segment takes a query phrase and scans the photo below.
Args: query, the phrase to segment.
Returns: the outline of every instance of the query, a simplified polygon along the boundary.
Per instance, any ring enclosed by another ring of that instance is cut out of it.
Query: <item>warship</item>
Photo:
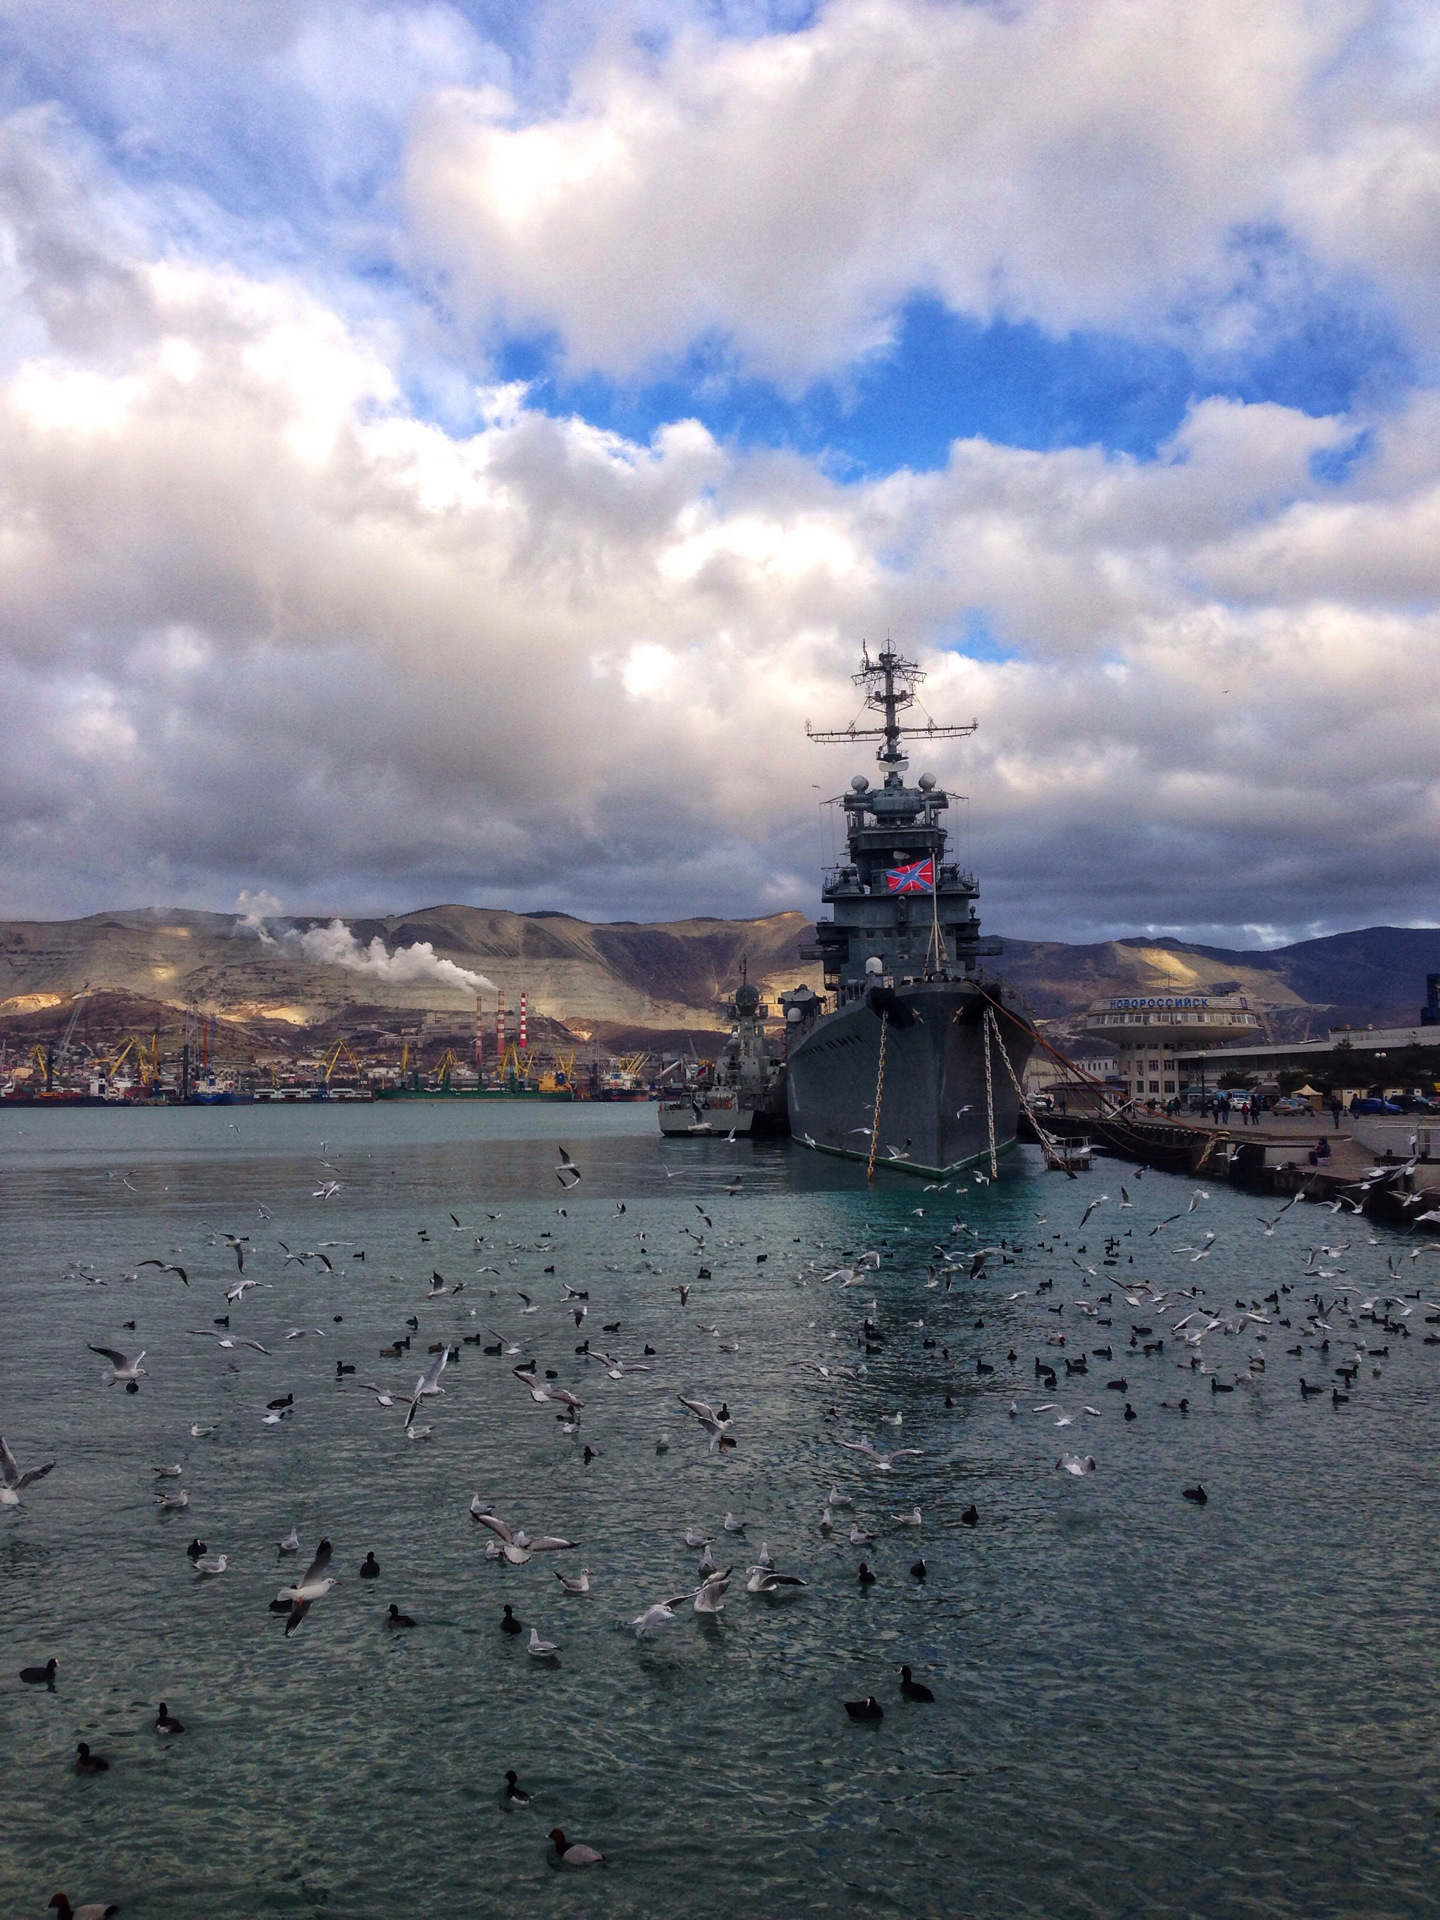
[[[781,996],[787,1027],[787,1105],[792,1136],[808,1148],[935,1179],[985,1165],[993,1178],[1015,1141],[1023,1074],[1037,1034],[1019,994],[980,964],[1002,951],[999,941],[981,941],[975,877],[946,858],[947,833],[940,819],[950,801],[929,773],[910,786],[904,740],[972,735],[977,725],[906,724],[924,674],[887,644],[872,662],[867,648],[854,682],[865,692],[861,719],[874,712],[881,723],[832,731],[806,730],[814,741],[836,743],[878,740],[879,785],[860,773],[842,796],[849,859],[825,873],[821,897],[834,916],[818,921],[809,955],[823,963],[825,996],[803,986]]]
[[[742,962],[742,980],[725,1008],[731,1023],[731,1033],[715,1062],[701,1063],[693,1077],[675,1095],[666,1095],[659,1103],[658,1117],[662,1135],[754,1137],[787,1133],[784,1057],[769,1040],[765,1024],[770,1010],[762,1002],[759,990],[750,983]]]

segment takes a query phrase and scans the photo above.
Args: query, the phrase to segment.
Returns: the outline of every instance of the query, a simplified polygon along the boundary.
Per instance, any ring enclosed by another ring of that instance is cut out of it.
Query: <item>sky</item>
[[[0,0],[0,916],[50,919],[146,904],[360,914],[449,901],[634,920],[815,910],[839,791],[872,761],[804,735],[854,718],[860,645],[889,637],[924,668],[924,710],[979,730],[916,757],[955,797],[951,825],[992,931],[1077,941],[1146,933],[1253,948],[1376,923],[1435,924],[1440,873],[1440,11],[1408,0],[793,0],[526,1]]]

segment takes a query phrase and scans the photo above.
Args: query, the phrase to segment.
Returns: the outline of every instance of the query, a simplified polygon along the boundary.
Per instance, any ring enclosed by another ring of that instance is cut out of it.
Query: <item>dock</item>
[[[1429,1154],[1428,1128],[1422,1129],[1426,1151],[1398,1152],[1359,1140],[1348,1118],[1336,1130],[1328,1114],[1300,1118],[1265,1116],[1260,1125],[1222,1125],[1197,1117],[1181,1119],[1090,1113],[1044,1116],[1045,1133],[1066,1145],[1088,1139],[1096,1154],[1198,1179],[1226,1182],[1257,1194],[1288,1197],[1298,1192],[1315,1203],[1344,1198],[1372,1218],[1393,1225],[1407,1225],[1415,1216],[1418,1195],[1440,1207],[1440,1158]],[[1309,1155],[1323,1135],[1330,1155],[1323,1165],[1311,1165]],[[1021,1115],[1020,1138],[1034,1141],[1037,1137],[1029,1120]]]

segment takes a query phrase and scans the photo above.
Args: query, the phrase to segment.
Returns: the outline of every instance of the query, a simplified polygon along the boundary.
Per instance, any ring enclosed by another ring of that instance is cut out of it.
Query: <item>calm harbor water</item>
[[[1301,1205],[1264,1237],[1252,1199],[1218,1186],[1183,1219],[1192,1184],[1108,1165],[1074,1184],[1024,1162],[1001,1185],[928,1192],[777,1144],[657,1143],[652,1109],[408,1106],[3,1114],[0,1127],[0,1427],[23,1466],[59,1462],[0,1522],[0,1684],[6,1753],[0,1912],[42,1915],[55,1888],[160,1920],[326,1913],[654,1917],[835,1912],[855,1916],[1408,1916],[1434,1913],[1440,1874],[1440,1665],[1436,1652],[1440,1381],[1435,1260],[1409,1238]],[[586,1402],[573,1436],[494,1357],[467,1343],[410,1440],[362,1382],[412,1389],[431,1343],[496,1329]],[[1123,1287],[1191,1288],[1229,1321],[1285,1284],[1279,1320],[1208,1333],[1202,1352],[1226,1385],[1262,1354],[1264,1374],[1222,1395],[1188,1365],[1179,1303],[1128,1305]],[[701,1528],[736,1572],[723,1612],[637,1637],[628,1622],[698,1579],[685,1528]],[[341,1581],[289,1639],[267,1604],[297,1568],[275,1545],[294,1524],[307,1559],[325,1534]],[[513,1522],[580,1543],[516,1569],[489,1559],[468,1507],[475,1491]],[[1332,1309],[1327,1353],[1303,1303],[1345,1285],[1395,1299],[1409,1337]],[[937,1247],[997,1245],[1023,1249],[976,1278],[929,1286]],[[743,1574],[761,1544],[810,1586],[780,1601],[747,1595]],[[147,1352],[141,1393],[105,1386],[87,1342]],[[740,1445],[716,1454],[676,1393],[729,1403]],[[612,1861],[585,1876],[554,1870],[545,1836],[557,1824]],[[546,1666],[497,1629],[504,1603],[562,1649]],[[230,1559],[223,1576],[197,1579],[184,1552],[193,1534]],[[879,1474],[840,1440],[922,1449]],[[652,1368],[614,1380],[574,1349],[589,1343]],[[881,1266],[854,1288],[822,1277],[870,1248]],[[1369,1348],[1344,1406],[1328,1390],[1359,1341]],[[268,1354],[196,1336],[221,1315]],[[20,1666],[59,1658],[55,1691],[20,1684]],[[98,1779],[71,1770],[82,1737],[112,1762]],[[900,1662],[935,1690],[933,1706],[901,1700]],[[553,1173],[562,1139],[585,1176],[563,1196]],[[841,1704],[873,1692],[884,1723],[852,1725]],[[512,1765],[537,1804],[507,1809],[498,1790]],[[1109,1344],[1115,1357],[1068,1379],[1061,1361]],[[242,1300],[223,1233],[249,1234]],[[827,1536],[818,1523],[832,1485],[854,1498]],[[161,1698],[188,1728],[167,1744],[151,1728]],[[553,1576],[585,1565],[595,1590],[570,1598]],[[411,1316],[420,1323],[403,1361],[379,1358]],[[189,1508],[161,1517],[154,1489],[180,1484]],[[1084,1479],[1055,1470],[1062,1451],[1095,1455]],[[1129,1349],[1132,1326],[1166,1338],[1162,1355]],[[1056,1390],[1039,1388],[1036,1355],[1059,1367]],[[563,1285],[589,1291],[578,1331]],[[392,1600],[419,1624],[387,1632]],[[860,1350],[867,1310],[884,1341]],[[879,1537],[852,1548],[853,1518]],[[356,1577],[372,1548],[383,1578]]]

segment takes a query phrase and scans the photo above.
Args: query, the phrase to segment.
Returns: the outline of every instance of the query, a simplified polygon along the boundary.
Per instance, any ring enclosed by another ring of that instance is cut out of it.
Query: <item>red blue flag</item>
[[[934,892],[934,872],[933,855],[920,861],[885,871],[890,893],[919,892]]]

